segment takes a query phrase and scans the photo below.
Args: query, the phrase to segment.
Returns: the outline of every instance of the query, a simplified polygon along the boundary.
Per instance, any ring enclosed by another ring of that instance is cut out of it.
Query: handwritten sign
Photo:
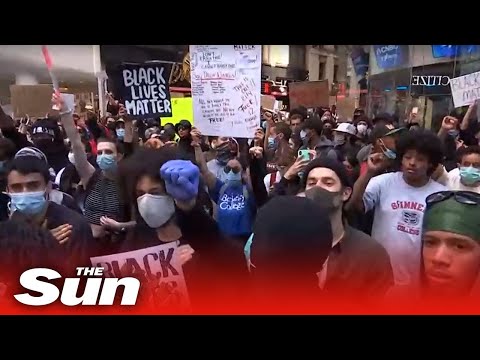
[[[113,77],[116,90],[116,94],[124,104],[129,115],[140,119],[144,118],[167,117],[172,116],[172,109],[170,92],[169,87],[169,79],[172,65],[168,63],[151,63],[147,64],[123,64]]]
[[[289,83],[289,92],[290,108],[293,109],[302,106],[308,108],[323,107],[327,107],[329,104],[329,87],[328,80],[322,80],[320,81],[295,82]]]
[[[195,125],[203,134],[213,136],[226,136],[242,138],[252,138],[260,123],[261,89],[261,45],[190,45],[191,58],[190,63],[194,119]]]
[[[461,107],[466,105],[470,105],[478,99],[480,99],[480,72],[476,72],[470,74],[451,79],[450,84],[453,100],[455,108]]]
[[[179,260],[177,251],[178,247],[178,242],[173,242],[165,244],[134,251],[98,257],[94,257],[90,259],[92,266],[97,267],[102,267],[106,277],[112,277],[121,278],[127,273],[139,278],[142,283],[142,290],[147,289],[147,296],[150,303],[154,305],[156,309],[163,310],[167,312],[185,311],[189,309],[190,305],[186,284],[181,264]]]

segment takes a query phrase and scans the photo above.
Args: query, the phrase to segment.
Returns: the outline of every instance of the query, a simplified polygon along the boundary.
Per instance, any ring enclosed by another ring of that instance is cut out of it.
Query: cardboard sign
[[[48,85],[11,85],[10,88],[12,110],[15,118],[19,118],[28,116],[31,117],[45,117],[46,114],[53,112],[51,98],[52,100],[53,89],[52,85]]]
[[[328,80],[323,80],[319,81],[293,82],[289,84],[289,90],[290,110],[301,106],[308,108],[323,107],[329,107],[330,92]]]
[[[340,121],[350,121],[353,119],[353,115],[356,108],[355,99],[353,98],[349,98],[345,97],[343,98],[339,98],[337,99],[336,108],[336,112],[339,117]]]
[[[261,105],[265,110],[274,111],[275,109],[275,104],[276,100],[274,96],[268,95],[263,95],[262,93],[261,98]]]

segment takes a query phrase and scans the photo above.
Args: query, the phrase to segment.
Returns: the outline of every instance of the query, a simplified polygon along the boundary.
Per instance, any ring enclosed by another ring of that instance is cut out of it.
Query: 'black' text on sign
[[[121,71],[121,97],[124,102],[125,107],[129,115],[137,118],[172,117],[171,98],[169,88],[169,81],[171,69],[171,65],[167,63],[153,64],[123,65]]]

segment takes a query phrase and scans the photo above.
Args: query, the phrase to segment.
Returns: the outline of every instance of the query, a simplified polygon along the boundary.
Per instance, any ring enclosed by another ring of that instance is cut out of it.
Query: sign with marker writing
[[[253,138],[255,131],[260,125],[261,87],[261,63],[262,49],[261,45],[190,45],[191,86],[195,126],[205,135],[216,136],[225,136],[241,138]]]
[[[452,95],[455,108],[461,107],[466,105],[470,105],[478,99],[480,99],[480,72],[476,72],[470,74],[451,79],[450,83]]]
[[[94,257],[90,259],[92,266],[96,267],[100,267],[104,269],[104,277],[121,278],[125,276],[132,276],[138,278],[141,282],[141,290],[148,300],[156,309],[165,311],[165,313],[178,312],[184,312],[190,310],[190,304],[185,280],[181,263],[177,253],[178,245],[178,241],[143,249],[122,253],[98,257]]]
[[[135,118],[144,118],[167,117],[172,116],[171,98],[169,88],[169,80],[172,64],[156,62],[145,64],[126,64],[122,65],[119,72],[114,76],[117,90],[116,94],[124,104],[128,114]]]

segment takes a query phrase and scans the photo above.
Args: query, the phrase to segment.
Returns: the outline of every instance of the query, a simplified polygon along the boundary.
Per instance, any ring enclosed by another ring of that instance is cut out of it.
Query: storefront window
[[[368,83],[367,112],[371,117],[386,112],[397,117],[401,125],[408,119],[412,110],[418,113],[416,117],[424,127],[438,130],[444,116],[452,112],[456,112],[460,118],[467,109],[463,108],[455,109],[451,95],[450,80],[456,77],[480,71],[480,45],[372,45],[370,52],[370,61]]]

